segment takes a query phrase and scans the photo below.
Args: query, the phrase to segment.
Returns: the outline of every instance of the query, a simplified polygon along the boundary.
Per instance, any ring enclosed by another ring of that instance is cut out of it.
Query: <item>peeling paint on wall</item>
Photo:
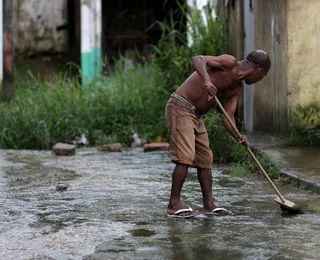
[[[288,38],[287,42],[288,46],[288,97],[290,120],[295,121],[294,112],[297,106],[305,107],[311,104],[320,104],[320,80],[319,67],[320,51],[319,47],[320,25],[320,19],[319,14],[320,2],[317,0],[306,0],[302,1],[296,0],[290,0],[287,7],[288,17]]]
[[[67,0],[19,0],[18,2],[17,19],[13,22],[15,23],[14,28],[16,28],[16,48],[21,51],[28,50],[35,52],[42,52],[49,51],[62,52],[68,50],[68,32],[65,28],[68,23],[68,17]]]
[[[309,102],[320,101],[320,77],[318,63],[320,55],[319,44],[319,38],[320,32],[319,28],[320,24],[320,19],[318,13],[320,6],[320,2],[315,0],[308,0],[302,2],[295,0],[289,2],[288,7],[288,44],[289,58],[288,72],[290,97],[289,97],[292,107],[294,107],[299,104],[302,105],[307,105]],[[297,19],[302,22],[297,23]],[[307,13],[309,17],[305,17]]]
[[[3,45],[3,14],[4,13],[0,12],[0,87],[2,87],[3,77]],[[0,0],[0,10],[3,10],[3,2],[4,1]]]
[[[4,55],[5,53],[4,59],[4,63],[3,61],[5,71],[12,73],[13,67],[13,38],[11,33],[5,33],[5,35],[3,35],[4,39]]]
[[[102,32],[101,23],[101,15],[102,9],[100,0],[82,0],[81,3],[81,67],[83,82],[85,84],[89,83],[97,76],[98,76],[101,70],[101,30]]]

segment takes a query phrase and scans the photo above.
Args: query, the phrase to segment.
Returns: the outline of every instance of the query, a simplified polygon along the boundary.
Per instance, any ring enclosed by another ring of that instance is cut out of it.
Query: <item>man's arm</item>
[[[225,55],[217,56],[195,56],[192,58],[193,64],[193,66],[196,71],[200,76],[207,90],[209,96],[208,100],[210,101],[216,94],[217,90],[215,86],[212,84],[211,80],[207,71],[207,67],[219,69],[231,69],[236,65],[237,61],[233,56],[224,54]]]
[[[229,116],[234,125],[236,126],[235,120],[234,118],[234,114],[236,110],[238,102],[241,96],[242,96],[243,90],[242,86],[239,86],[239,90],[235,95],[230,98],[224,103],[224,107],[226,112]],[[223,116],[223,123],[225,128],[231,135],[236,141],[244,145],[244,146],[248,146],[249,144],[247,140],[246,136],[242,135],[242,137],[240,140],[239,137],[233,129],[232,127],[225,116]]]
[[[219,69],[229,69],[227,70],[234,68],[237,62],[236,58],[230,55],[224,54],[225,55],[215,56],[206,56],[198,55],[200,56],[195,56],[192,58],[194,69],[196,70],[203,80],[205,84],[205,82],[210,80],[209,76],[207,72],[207,67]]]

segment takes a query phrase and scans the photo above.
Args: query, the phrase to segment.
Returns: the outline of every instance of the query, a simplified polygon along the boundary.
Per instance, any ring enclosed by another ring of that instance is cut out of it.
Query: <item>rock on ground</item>
[[[53,153],[56,155],[66,156],[70,156],[75,154],[75,145],[68,144],[62,143],[57,143],[53,148]]]
[[[144,151],[146,152],[151,151],[168,150],[169,148],[169,143],[163,142],[156,142],[152,143],[146,144],[144,146]]]
[[[115,144],[107,144],[99,146],[98,149],[100,151],[106,151],[117,152],[121,152],[122,150],[122,144],[118,143],[113,143]]]

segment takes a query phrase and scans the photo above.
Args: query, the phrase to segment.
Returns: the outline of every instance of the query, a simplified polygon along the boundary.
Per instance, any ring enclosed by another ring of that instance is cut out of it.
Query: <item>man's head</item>
[[[271,66],[271,62],[269,57],[267,53],[261,50],[257,50],[250,52],[247,56],[245,60],[249,62],[252,69],[251,71],[244,79],[247,84],[253,84],[259,81],[265,76],[266,76]]]

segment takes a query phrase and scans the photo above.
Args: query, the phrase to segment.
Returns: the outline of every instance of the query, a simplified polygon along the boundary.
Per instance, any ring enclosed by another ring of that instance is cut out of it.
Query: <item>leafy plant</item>
[[[314,103],[304,107],[300,106],[295,110],[292,116],[294,120],[291,126],[290,135],[286,136],[282,138],[282,144],[286,146],[310,145],[320,145],[320,104]]]
[[[163,74],[165,82],[165,87],[168,92],[173,92],[176,88],[180,86],[193,70],[192,65],[192,57],[195,55],[220,55],[224,52],[226,35],[226,31],[225,20],[222,14],[217,18],[213,18],[213,11],[212,4],[209,2],[205,8],[204,6],[205,16],[202,16],[201,12],[202,10],[197,9],[194,1],[193,6],[183,5],[179,4],[182,15],[180,22],[173,19],[173,15],[171,12],[169,21],[157,23],[162,30],[162,36],[158,44],[154,48],[156,55],[155,63]]]
[[[25,87],[18,89],[10,103],[0,103],[0,118],[1,122],[0,129],[0,148],[26,149],[49,149],[58,141],[70,141],[76,136],[86,133],[92,145],[105,139],[122,142],[128,145],[132,140],[132,134],[136,131],[146,138],[151,139],[157,136],[164,136],[165,129],[164,109],[168,95],[162,90],[161,78],[158,77],[157,69],[153,66],[149,66],[147,70],[138,65],[135,71],[129,70],[122,72],[118,71],[111,77],[103,77],[89,86],[79,86],[76,79],[67,81],[62,74],[57,76],[55,86],[36,77],[32,78]],[[97,133],[98,129],[101,135],[99,139]]]

